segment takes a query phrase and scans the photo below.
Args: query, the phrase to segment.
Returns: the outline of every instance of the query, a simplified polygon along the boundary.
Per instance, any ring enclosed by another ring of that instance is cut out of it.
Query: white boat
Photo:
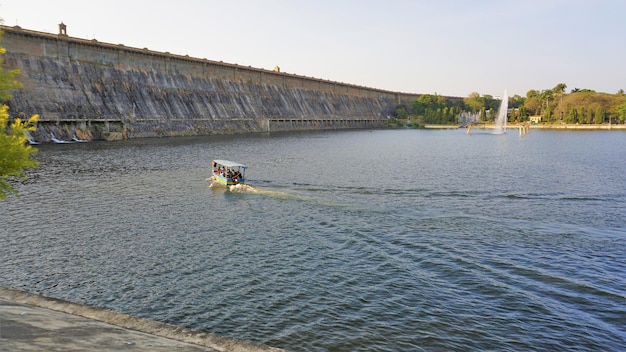
[[[221,185],[228,186],[246,183],[245,173],[247,166],[239,163],[227,160],[221,160],[217,159],[212,161],[212,175],[215,180]]]

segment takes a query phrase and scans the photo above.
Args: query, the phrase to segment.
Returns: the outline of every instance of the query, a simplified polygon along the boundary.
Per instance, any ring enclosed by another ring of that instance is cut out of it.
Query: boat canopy
[[[246,165],[239,163],[227,160],[213,160],[213,162],[219,165],[227,167],[227,168],[240,167],[244,169],[248,168],[247,167]]]

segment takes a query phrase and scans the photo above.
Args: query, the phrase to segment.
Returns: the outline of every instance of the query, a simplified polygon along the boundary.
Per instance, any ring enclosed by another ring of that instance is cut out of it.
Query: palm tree
[[[553,92],[558,94],[562,95],[567,87],[565,83],[559,83],[553,88]]]
[[[559,83],[554,87],[552,91],[560,96],[559,108],[560,112],[560,116],[562,119],[563,115],[563,111],[562,102],[564,92],[567,87],[565,83]]]
[[[541,105],[545,104],[545,109],[544,111],[548,110],[550,98],[551,100],[553,97],[553,90],[543,90],[539,95],[539,97],[543,104]]]

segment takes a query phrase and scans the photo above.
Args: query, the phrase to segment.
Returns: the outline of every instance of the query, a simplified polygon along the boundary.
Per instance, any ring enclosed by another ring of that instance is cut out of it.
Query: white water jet
[[[473,113],[469,112],[463,112],[459,114],[459,123],[463,125],[467,125],[472,123],[476,123],[480,122],[480,112]]]
[[[502,134],[506,132],[507,113],[508,109],[508,98],[506,89],[505,89],[498,112],[495,122],[496,127],[493,133],[496,134]]]

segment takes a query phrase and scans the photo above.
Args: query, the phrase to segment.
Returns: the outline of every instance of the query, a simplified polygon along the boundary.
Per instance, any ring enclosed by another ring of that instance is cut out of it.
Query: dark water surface
[[[626,346],[626,136],[621,132],[534,131],[522,139],[514,131],[502,136],[476,132],[469,136],[464,131],[382,130],[273,135],[230,136],[42,146],[37,156],[42,163],[19,188],[22,197],[0,201],[0,285],[6,286],[290,350],[334,351],[461,350],[541,350],[618,351]],[[207,179],[212,158],[229,159],[248,164],[251,188],[232,191],[209,187]]]

